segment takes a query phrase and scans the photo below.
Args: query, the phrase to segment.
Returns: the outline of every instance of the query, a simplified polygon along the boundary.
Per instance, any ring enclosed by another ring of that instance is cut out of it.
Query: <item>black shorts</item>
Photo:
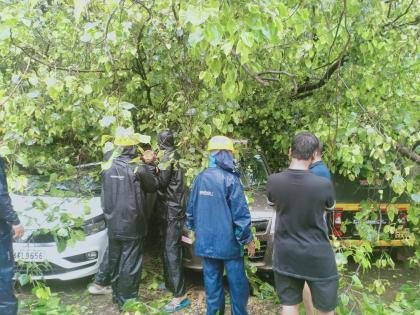
[[[332,311],[336,308],[338,300],[338,290],[339,280],[335,279],[311,281],[306,280],[284,275],[274,271],[276,290],[282,305],[296,305],[302,303],[302,295],[305,282],[307,282],[311,292],[313,304],[316,309],[320,311],[327,312]]]

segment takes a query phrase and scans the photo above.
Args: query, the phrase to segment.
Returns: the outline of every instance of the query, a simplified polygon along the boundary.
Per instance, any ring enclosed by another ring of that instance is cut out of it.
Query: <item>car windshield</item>
[[[241,180],[243,185],[247,188],[254,188],[265,187],[269,173],[265,163],[261,156],[258,152],[254,151],[247,151],[242,154],[239,161],[239,168],[241,175]]]
[[[22,180],[15,184],[15,194],[29,196],[41,196],[64,197],[87,197],[100,195],[101,189],[100,180],[99,182],[97,174],[84,172],[75,176],[62,179],[53,177],[33,175],[26,176],[22,182]]]

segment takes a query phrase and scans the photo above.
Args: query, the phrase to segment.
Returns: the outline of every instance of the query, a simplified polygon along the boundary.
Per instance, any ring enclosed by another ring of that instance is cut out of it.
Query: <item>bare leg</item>
[[[321,311],[317,311],[317,313],[315,314],[320,315],[334,315],[335,313],[334,311],[326,312]]]
[[[315,315],[314,308],[312,301],[312,297],[310,289],[306,281],[304,286],[303,293],[303,301],[306,315]]]
[[[175,306],[179,304],[188,297],[187,296],[186,294],[180,297],[173,297],[173,298],[170,303],[170,304],[175,305]]]
[[[286,305],[283,305],[281,315],[299,315],[299,304],[295,305],[291,305],[293,306]]]

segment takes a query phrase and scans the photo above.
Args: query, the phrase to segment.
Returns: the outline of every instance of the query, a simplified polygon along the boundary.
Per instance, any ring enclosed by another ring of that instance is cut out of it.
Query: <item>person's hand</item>
[[[249,257],[253,257],[255,255],[256,247],[254,241],[252,241],[246,245],[248,253],[248,255]]]
[[[14,240],[22,238],[22,237],[24,234],[24,228],[22,224],[17,224],[19,225],[12,225],[13,234],[13,238]]]
[[[153,150],[145,150],[142,156],[142,161],[143,159],[144,163],[149,164],[153,163],[156,159],[156,156]]]

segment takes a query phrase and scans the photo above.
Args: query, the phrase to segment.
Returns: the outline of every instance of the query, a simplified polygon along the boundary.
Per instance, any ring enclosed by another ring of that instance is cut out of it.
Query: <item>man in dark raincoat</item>
[[[177,161],[178,157],[174,147],[174,140],[173,133],[169,130],[164,130],[158,134],[158,143],[159,149],[165,151],[159,167],[159,189],[157,193],[157,208],[159,213],[163,218],[162,235],[163,233],[163,259],[165,284],[166,288],[170,290],[173,295],[172,301],[165,306],[164,310],[169,313],[177,311],[189,305],[190,301],[185,296],[186,290],[182,262],[182,247],[181,240],[183,228],[185,220],[185,201],[186,187],[184,181],[184,172],[179,166]]]
[[[216,136],[211,139],[208,146],[210,153],[208,168],[202,172],[195,178],[190,195],[187,211],[187,227],[195,233],[195,255],[203,257],[203,269],[206,297],[207,315],[224,314],[225,306],[225,300],[223,282],[223,274],[225,268],[229,285],[232,315],[246,315],[249,292],[248,280],[245,273],[243,254],[243,247],[247,244],[249,256],[255,255],[255,247],[251,230],[251,218],[239,176],[234,170],[233,153],[233,141],[225,136]]]
[[[145,192],[155,192],[158,186],[158,180],[154,173],[154,167],[144,164],[140,165],[130,162],[138,156],[137,147],[134,142],[133,145],[124,146],[121,155],[114,159],[111,166],[102,173],[102,204],[108,228],[109,244],[109,267],[112,272],[111,284],[113,293],[113,300],[121,310],[126,300],[138,298],[141,270],[143,259],[143,248],[144,238],[147,232],[146,219],[144,208]]]
[[[18,217],[12,206],[10,197],[8,192],[8,188],[3,158],[0,157],[0,314],[5,315],[16,315],[18,310],[17,300],[13,292],[14,260],[12,242],[12,238],[17,239],[21,238],[24,233],[24,229],[20,222]]]

